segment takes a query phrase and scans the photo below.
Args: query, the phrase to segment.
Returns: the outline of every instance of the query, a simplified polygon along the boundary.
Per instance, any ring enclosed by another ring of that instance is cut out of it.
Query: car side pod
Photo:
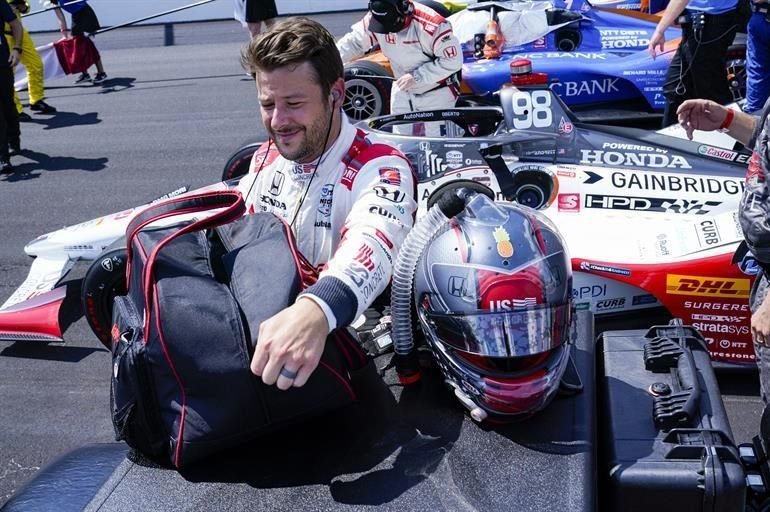
[[[7,341],[29,341],[62,342],[63,338],[59,321],[59,311],[66,294],[66,287],[59,287],[27,300],[19,303],[0,311],[0,340]]]

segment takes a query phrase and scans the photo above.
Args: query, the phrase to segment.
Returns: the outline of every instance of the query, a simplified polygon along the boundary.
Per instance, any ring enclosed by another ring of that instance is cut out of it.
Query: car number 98
[[[538,90],[534,91],[517,91],[512,96],[513,123],[515,129],[544,128],[549,128],[552,124],[553,118],[551,108],[551,94],[549,91]]]

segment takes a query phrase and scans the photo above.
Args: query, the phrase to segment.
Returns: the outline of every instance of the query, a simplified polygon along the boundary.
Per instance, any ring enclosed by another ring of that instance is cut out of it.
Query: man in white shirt
[[[317,282],[302,292],[293,305],[262,323],[250,369],[267,384],[283,389],[303,386],[319,362],[327,336],[331,330],[347,326],[365,310],[388,285],[398,250],[411,227],[416,208],[414,175],[406,157],[390,145],[370,143],[364,132],[351,125],[341,110],[344,93],[343,66],[333,38],[320,24],[307,18],[290,18],[276,25],[268,32],[253,40],[243,54],[243,66],[254,75],[263,123],[271,138],[253,157],[249,174],[239,184],[250,212],[265,211],[274,213],[291,227],[309,272],[319,271]]]

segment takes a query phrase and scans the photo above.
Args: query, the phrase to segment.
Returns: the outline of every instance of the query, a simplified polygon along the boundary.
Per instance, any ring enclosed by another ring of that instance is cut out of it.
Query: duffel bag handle
[[[193,213],[200,213],[220,208],[226,208],[219,214],[201,220],[204,221],[214,221],[214,224],[199,225],[196,229],[205,229],[226,223],[241,217],[246,211],[244,199],[238,190],[227,190],[225,191],[208,192],[178,197],[152,205],[142,211],[133,218],[126,229],[127,259],[127,271],[130,272],[132,256],[132,246],[133,239],[141,229],[154,222],[172,216]]]
[[[203,193],[189,196],[178,197],[162,203],[155,204],[138,214],[129,224],[127,231],[127,273],[131,270],[131,251],[133,239],[141,229],[158,220],[176,215],[205,212],[217,209],[222,209],[214,214],[194,221],[175,231],[157,243],[149,255],[143,270],[142,281],[145,295],[144,322],[144,340],[148,339],[149,318],[153,303],[154,291],[153,281],[155,264],[159,251],[172,240],[186,233],[212,228],[235,220],[241,217],[246,211],[244,199],[238,190],[229,190]],[[126,275],[129,283],[130,275]]]

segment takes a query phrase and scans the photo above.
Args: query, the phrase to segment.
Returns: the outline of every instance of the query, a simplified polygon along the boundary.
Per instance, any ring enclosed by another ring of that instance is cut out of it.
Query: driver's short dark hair
[[[333,36],[319,23],[307,17],[293,17],[282,21],[250,42],[248,46],[242,51],[241,60],[243,67],[252,74],[262,71],[270,71],[287,66],[299,65],[305,62],[310,62],[315,71],[324,96],[329,94],[333,83],[344,76],[343,64]]]

